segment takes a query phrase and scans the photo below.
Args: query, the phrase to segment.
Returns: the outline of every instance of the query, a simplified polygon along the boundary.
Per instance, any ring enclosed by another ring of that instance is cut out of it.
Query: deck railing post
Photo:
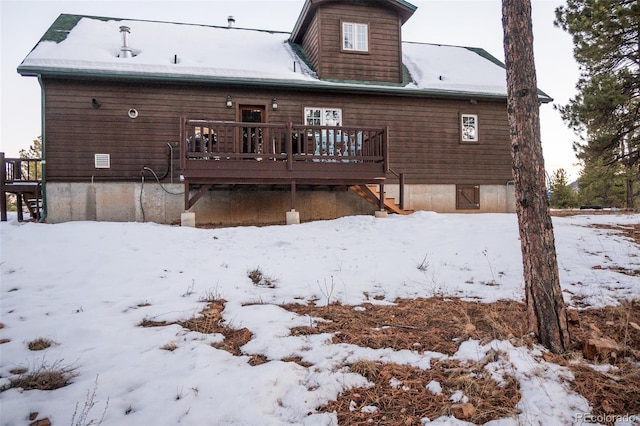
[[[287,168],[290,172],[293,168],[293,124],[290,120],[289,122],[287,122],[286,145],[287,164]]]
[[[389,130],[389,126],[386,126],[385,129],[383,137],[382,146],[382,152],[384,164],[384,170],[386,174],[390,169],[389,165],[388,150]]]
[[[405,208],[404,200],[405,198],[405,177],[404,173],[400,173],[399,180],[399,199],[400,207],[403,211]]]
[[[181,117],[180,122],[180,161],[180,167],[183,171],[186,167],[187,149],[186,143],[187,145],[186,136],[186,117]]]
[[[7,172],[5,160],[5,153],[0,151],[0,162],[2,165],[2,171],[0,177],[0,189],[1,193],[0,206],[0,221],[7,221],[7,207],[5,187],[6,174]]]

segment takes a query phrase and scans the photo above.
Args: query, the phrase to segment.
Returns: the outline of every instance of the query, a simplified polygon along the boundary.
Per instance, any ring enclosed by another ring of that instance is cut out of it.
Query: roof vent
[[[120,32],[122,36],[122,45],[120,51],[119,58],[129,58],[133,57],[133,53],[131,48],[129,47],[128,38],[131,29],[127,26],[120,26]]]
[[[235,20],[234,16],[228,16],[227,21],[228,19],[228,27],[230,28],[234,26],[235,24]]]

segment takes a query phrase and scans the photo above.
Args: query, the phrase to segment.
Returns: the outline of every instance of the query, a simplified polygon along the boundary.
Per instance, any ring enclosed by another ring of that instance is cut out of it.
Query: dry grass
[[[38,338],[28,342],[28,349],[32,351],[38,351],[46,349],[50,347],[55,344],[57,344],[55,342],[49,339],[43,338]]]
[[[11,379],[9,385],[2,389],[2,391],[12,388],[20,388],[26,390],[53,390],[61,388],[71,384],[73,379],[77,376],[75,368],[68,365],[63,365],[60,361],[48,366],[44,361],[42,365],[30,372],[25,369],[21,369],[23,372],[16,377]]]
[[[274,288],[277,286],[277,280],[263,273],[261,269],[258,267],[247,271],[247,275],[248,277],[254,285],[259,287]]]
[[[165,350],[171,352],[175,351],[178,347],[176,343],[172,342],[170,342],[160,347],[161,350]]]

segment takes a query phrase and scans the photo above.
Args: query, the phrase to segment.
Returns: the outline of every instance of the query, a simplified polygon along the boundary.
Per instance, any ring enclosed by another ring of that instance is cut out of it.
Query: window
[[[341,109],[333,108],[305,108],[305,122],[307,125],[318,126],[342,126],[342,118],[341,120],[342,113]]]
[[[478,119],[477,115],[473,114],[461,114],[461,136],[462,142],[478,142]]]
[[[346,51],[364,52],[368,52],[368,25],[348,22],[342,22],[342,36],[343,44],[342,49]]]

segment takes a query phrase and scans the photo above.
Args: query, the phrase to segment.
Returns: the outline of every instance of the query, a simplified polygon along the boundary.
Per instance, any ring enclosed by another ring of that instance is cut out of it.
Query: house
[[[208,26],[61,14],[17,69],[22,76],[37,77],[42,87],[45,215],[47,222],[78,220],[153,221],[162,223],[243,224],[294,222],[387,211],[430,210],[440,212],[509,212],[515,210],[506,104],[507,100],[505,66],[483,49],[402,41],[402,26],[417,9],[405,0],[306,0],[291,33],[239,28],[229,19],[229,26]],[[541,91],[538,98],[544,103],[553,100]]]

